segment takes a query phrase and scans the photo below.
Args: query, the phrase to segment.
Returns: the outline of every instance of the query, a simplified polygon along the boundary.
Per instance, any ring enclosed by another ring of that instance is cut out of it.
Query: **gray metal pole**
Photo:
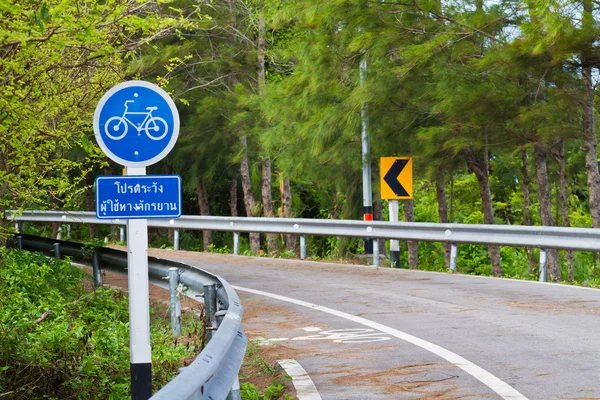
[[[181,315],[181,300],[179,296],[178,289],[180,281],[179,278],[179,269],[176,267],[170,267],[169,270],[169,278],[170,300],[170,309],[171,323],[174,336],[177,338],[181,335],[182,326]]]
[[[23,249],[23,237],[21,236],[17,236],[17,245],[18,249],[22,251]]]
[[[176,229],[174,231],[174,250],[179,250],[179,242],[180,238],[179,231],[180,230]]]
[[[373,239],[373,264],[376,266],[380,266],[379,246],[379,240],[380,239],[377,238]]]
[[[67,226],[67,239],[69,239],[70,241],[71,237],[71,226],[69,223]]]
[[[372,176],[371,167],[370,144],[368,129],[368,118],[367,114],[368,108],[367,104],[363,102],[361,106],[361,132],[362,154],[362,169],[363,191],[363,212],[365,221],[373,221],[372,193]],[[360,64],[360,86],[364,88],[368,66],[366,57],[363,57]],[[368,237],[365,241],[365,254],[371,254],[373,251],[373,240]]]
[[[62,227],[61,225],[58,229],[57,235],[56,239],[59,240],[63,239],[62,238]]]
[[[238,232],[233,232],[233,253],[236,255],[240,254],[239,253],[240,235],[240,233]]]
[[[205,326],[205,339],[207,343],[212,337],[213,333],[216,328],[216,319],[215,315],[217,310],[216,301],[216,288],[215,284],[203,285],[204,296],[205,318],[206,319]]]
[[[53,245],[53,249],[55,258],[59,259],[61,258],[61,254],[60,243],[54,243]]]
[[[306,236],[304,235],[300,235],[300,255],[301,259],[305,259],[306,257]]]
[[[450,260],[450,268],[453,272],[457,271],[457,259],[458,245],[455,243],[451,243]]]
[[[547,282],[547,253],[548,253],[547,249],[540,249],[540,270],[539,281],[542,282]]]
[[[100,267],[100,260],[99,253],[96,249],[93,254],[92,264],[93,268],[94,287],[97,288],[101,286],[102,286],[102,279]]]
[[[121,226],[120,225],[119,234],[119,240],[121,243],[125,242],[125,227]]]
[[[399,268],[400,264],[400,249],[398,240],[390,240],[390,260],[392,268]],[[398,222],[399,208],[399,204],[398,200],[388,200],[389,214],[389,222]]]

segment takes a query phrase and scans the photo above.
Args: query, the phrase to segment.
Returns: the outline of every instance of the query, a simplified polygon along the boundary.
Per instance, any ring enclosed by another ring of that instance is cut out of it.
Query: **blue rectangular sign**
[[[181,216],[181,177],[177,175],[148,175],[146,176],[105,176],[96,178],[96,215],[98,219],[136,219],[159,218],[177,218]]]

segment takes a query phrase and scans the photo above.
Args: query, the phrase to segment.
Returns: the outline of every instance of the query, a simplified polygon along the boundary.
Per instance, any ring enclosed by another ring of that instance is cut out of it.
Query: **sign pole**
[[[380,160],[380,174],[381,196],[382,199],[388,200],[389,210],[389,218],[390,222],[398,222],[399,206],[398,199],[413,199],[412,166],[412,157],[382,157]],[[390,240],[390,259],[392,267],[399,268],[400,263],[399,240]]]
[[[390,240],[390,258],[391,264],[393,268],[399,268],[400,264],[399,240]],[[389,210],[389,222],[398,222],[399,204],[398,200],[388,200]]]
[[[148,261],[148,238],[147,219],[127,219],[128,277],[130,334],[130,356],[131,394],[133,400],[148,400],[152,395],[151,349],[150,342]],[[126,175],[146,175],[146,167],[126,167]]]
[[[150,334],[148,262],[148,230],[147,218],[178,218],[181,214],[181,179],[177,176],[146,176],[146,167],[163,159],[174,148],[180,129],[179,113],[171,97],[161,88],[149,82],[135,80],[119,83],[105,93],[96,106],[93,122],[93,128],[98,145],[108,157],[117,163],[126,167],[125,176],[117,179],[98,177],[96,181],[96,215],[98,219],[122,218],[127,220],[128,277],[129,305],[131,395],[133,400],[146,400],[152,397],[152,376]]]
[[[370,143],[368,128],[367,106],[364,102],[361,106],[361,132],[362,154],[363,207],[364,221],[373,221],[372,192],[372,175],[371,166]],[[364,86],[368,67],[366,58],[362,58],[360,65],[360,87]],[[373,239],[369,238],[364,238],[365,254],[373,254]]]

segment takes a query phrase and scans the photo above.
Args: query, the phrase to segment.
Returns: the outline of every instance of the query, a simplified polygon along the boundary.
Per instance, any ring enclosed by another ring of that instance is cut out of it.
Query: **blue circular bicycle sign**
[[[154,164],[166,156],[174,146],[177,140],[180,126],[179,115],[174,102],[164,90],[151,83],[143,81],[127,81],[114,86],[102,97],[95,110],[93,126],[97,142],[106,155],[119,164],[130,167],[144,167]]]

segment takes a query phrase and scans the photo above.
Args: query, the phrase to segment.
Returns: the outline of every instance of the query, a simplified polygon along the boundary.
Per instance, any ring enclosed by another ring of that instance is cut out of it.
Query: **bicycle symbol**
[[[142,129],[151,140],[161,140],[168,134],[168,123],[162,118],[151,115],[159,107],[146,107],[147,112],[134,112],[128,111],[128,103],[133,103],[135,100],[126,100],[124,106],[125,106],[125,110],[122,116],[113,116],[107,120],[104,129],[107,136],[113,140],[121,140],[128,132],[128,124],[132,125],[140,136]],[[127,115],[145,115],[144,120],[139,124],[135,124],[127,118]],[[133,95],[137,98],[137,93]]]

